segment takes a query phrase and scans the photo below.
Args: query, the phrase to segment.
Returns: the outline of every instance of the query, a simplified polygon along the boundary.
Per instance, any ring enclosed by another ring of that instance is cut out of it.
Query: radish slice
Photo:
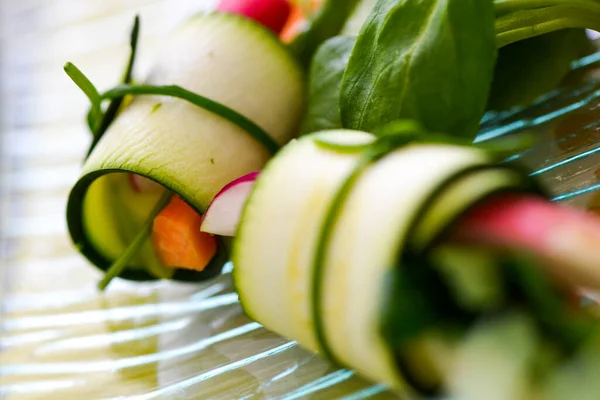
[[[600,289],[600,218],[590,213],[583,212],[567,207],[550,203],[542,199],[530,196],[509,195],[491,199],[468,212],[452,238],[470,243],[515,248],[532,252],[546,261],[543,265],[548,267],[551,273],[562,281],[589,288]]]
[[[221,0],[217,8],[220,11],[242,15],[255,21],[272,30],[277,34],[281,32],[285,25],[291,12],[291,6],[288,0]]]
[[[204,215],[200,229],[200,231],[222,236],[234,236],[241,217],[241,213],[259,172],[253,172],[237,179],[226,185],[214,198]]]
[[[129,180],[131,185],[133,189],[136,193],[140,193],[159,192],[163,190],[163,187],[158,183],[150,179],[141,176],[136,174],[129,174]]]

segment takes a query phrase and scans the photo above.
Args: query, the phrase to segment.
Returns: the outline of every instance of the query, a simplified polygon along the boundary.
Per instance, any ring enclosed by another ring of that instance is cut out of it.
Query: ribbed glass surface
[[[241,311],[228,273],[203,286],[166,283],[135,285],[117,281],[105,295],[98,294],[94,286],[100,274],[72,249],[66,230],[64,215],[66,195],[77,175],[89,138],[83,123],[87,101],[61,70],[65,61],[75,62],[103,90],[116,82],[126,61],[128,31],[135,12],[142,14],[142,31],[138,76],[146,72],[164,33],[195,11],[211,6],[204,0],[4,0],[0,2],[0,120],[2,124],[0,168],[0,399],[332,399],[395,398],[381,387],[362,380],[349,371],[340,370],[246,318]],[[600,85],[578,82],[576,87],[552,94],[529,110],[487,118],[479,141],[533,129],[541,140],[538,145],[514,157],[534,169],[540,180],[550,186],[556,198],[586,208],[600,207],[598,169],[600,162]]]

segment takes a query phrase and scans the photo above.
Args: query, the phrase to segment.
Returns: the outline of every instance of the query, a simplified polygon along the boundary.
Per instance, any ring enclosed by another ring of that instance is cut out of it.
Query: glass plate
[[[337,369],[291,342],[271,333],[245,317],[232,290],[229,272],[209,283],[198,285],[162,283],[134,285],[118,280],[106,294],[98,294],[94,286],[100,275],[71,248],[64,220],[65,195],[76,178],[88,140],[82,121],[87,101],[61,72],[64,62],[73,61],[103,89],[113,84],[121,73],[127,55],[127,35],[135,11],[142,15],[142,34],[137,75],[143,77],[163,34],[195,11],[212,6],[210,1],[164,0],[23,0],[0,2],[1,100],[2,105],[0,230],[0,397],[10,399],[294,399],[306,398],[331,399],[396,398],[383,387],[360,379],[351,371]],[[589,83],[554,93],[528,110],[487,117],[480,141],[533,128],[544,141],[514,158],[535,169],[540,180],[550,186],[557,199],[582,207],[595,208],[597,201],[599,146],[600,86]]]

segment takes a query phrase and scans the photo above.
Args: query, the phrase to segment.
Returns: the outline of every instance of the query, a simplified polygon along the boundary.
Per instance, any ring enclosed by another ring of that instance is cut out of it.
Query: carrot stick
[[[217,242],[214,236],[200,231],[202,216],[178,196],[173,196],[170,202],[156,217],[152,228],[152,238],[155,250],[160,260],[167,266],[201,271],[206,267],[217,251]]]
[[[294,2],[288,19],[280,34],[280,39],[285,43],[291,43],[302,31],[311,15],[315,13],[322,6],[323,0],[311,0],[308,5],[308,7],[303,6],[298,2]]]

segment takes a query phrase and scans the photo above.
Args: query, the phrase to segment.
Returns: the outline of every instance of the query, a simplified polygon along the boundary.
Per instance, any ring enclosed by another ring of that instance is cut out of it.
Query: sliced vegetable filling
[[[178,280],[200,280],[214,276],[227,260],[226,252],[219,239],[200,231],[202,214],[222,187],[233,179],[259,169],[279,147],[295,136],[303,106],[304,76],[300,66],[274,34],[229,7],[226,12],[201,14],[192,18],[170,36],[162,55],[143,84],[131,84],[129,71],[123,85],[100,94],[82,72],[70,63],[64,68],[92,101],[91,125],[104,127],[96,132],[81,178],[72,190],[67,211],[69,230],[76,245],[97,267],[110,272],[101,287],[115,276],[139,280],[170,278]],[[166,189],[175,195],[168,205],[152,217],[150,199],[157,200]],[[110,100],[111,104],[128,96],[134,99],[117,113],[103,113],[103,102]],[[104,187],[108,182],[117,182],[119,195]],[[140,22],[136,21],[132,38],[134,51]],[[283,7],[279,19],[288,18]],[[260,17],[271,17],[261,12]]]
[[[202,216],[180,198],[174,195],[166,207],[158,214],[154,220],[152,231],[152,241],[158,256],[165,265],[201,271],[207,266],[216,253],[217,242],[214,236],[200,231]]]
[[[566,275],[556,280],[546,259],[547,251],[534,246],[503,248],[484,246],[485,239],[508,238],[513,231],[512,244],[525,240],[544,240],[546,233],[512,226],[508,218],[554,211],[553,221],[574,221],[580,228],[586,224],[598,231],[600,224],[562,213],[543,201],[537,186],[517,169],[497,163],[487,152],[466,145],[421,142],[427,135],[410,135],[417,125],[406,123],[393,136],[376,138],[358,131],[327,131],[303,137],[272,159],[255,182],[243,214],[234,245],[234,281],[246,313],[266,327],[330,358],[336,365],[354,369],[362,375],[402,392],[411,391],[426,395],[448,395],[477,400],[486,398],[484,388],[489,388],[499,376],[507,382],[495,391],[495,399],[553,398],[550,393],[558,380],[578,394],[583,390],[564,373],[563,366],[576,365],[599,333],[599,325],[589,309],[580,308],[563,288]],[[480,382],[468,382],[475,370]],[[586,374],[599,370],[594,366],[586,366]],[[507,208],[498,214],[492,212],[499,207]],[[472,233],[465,239],[462,228]]]

